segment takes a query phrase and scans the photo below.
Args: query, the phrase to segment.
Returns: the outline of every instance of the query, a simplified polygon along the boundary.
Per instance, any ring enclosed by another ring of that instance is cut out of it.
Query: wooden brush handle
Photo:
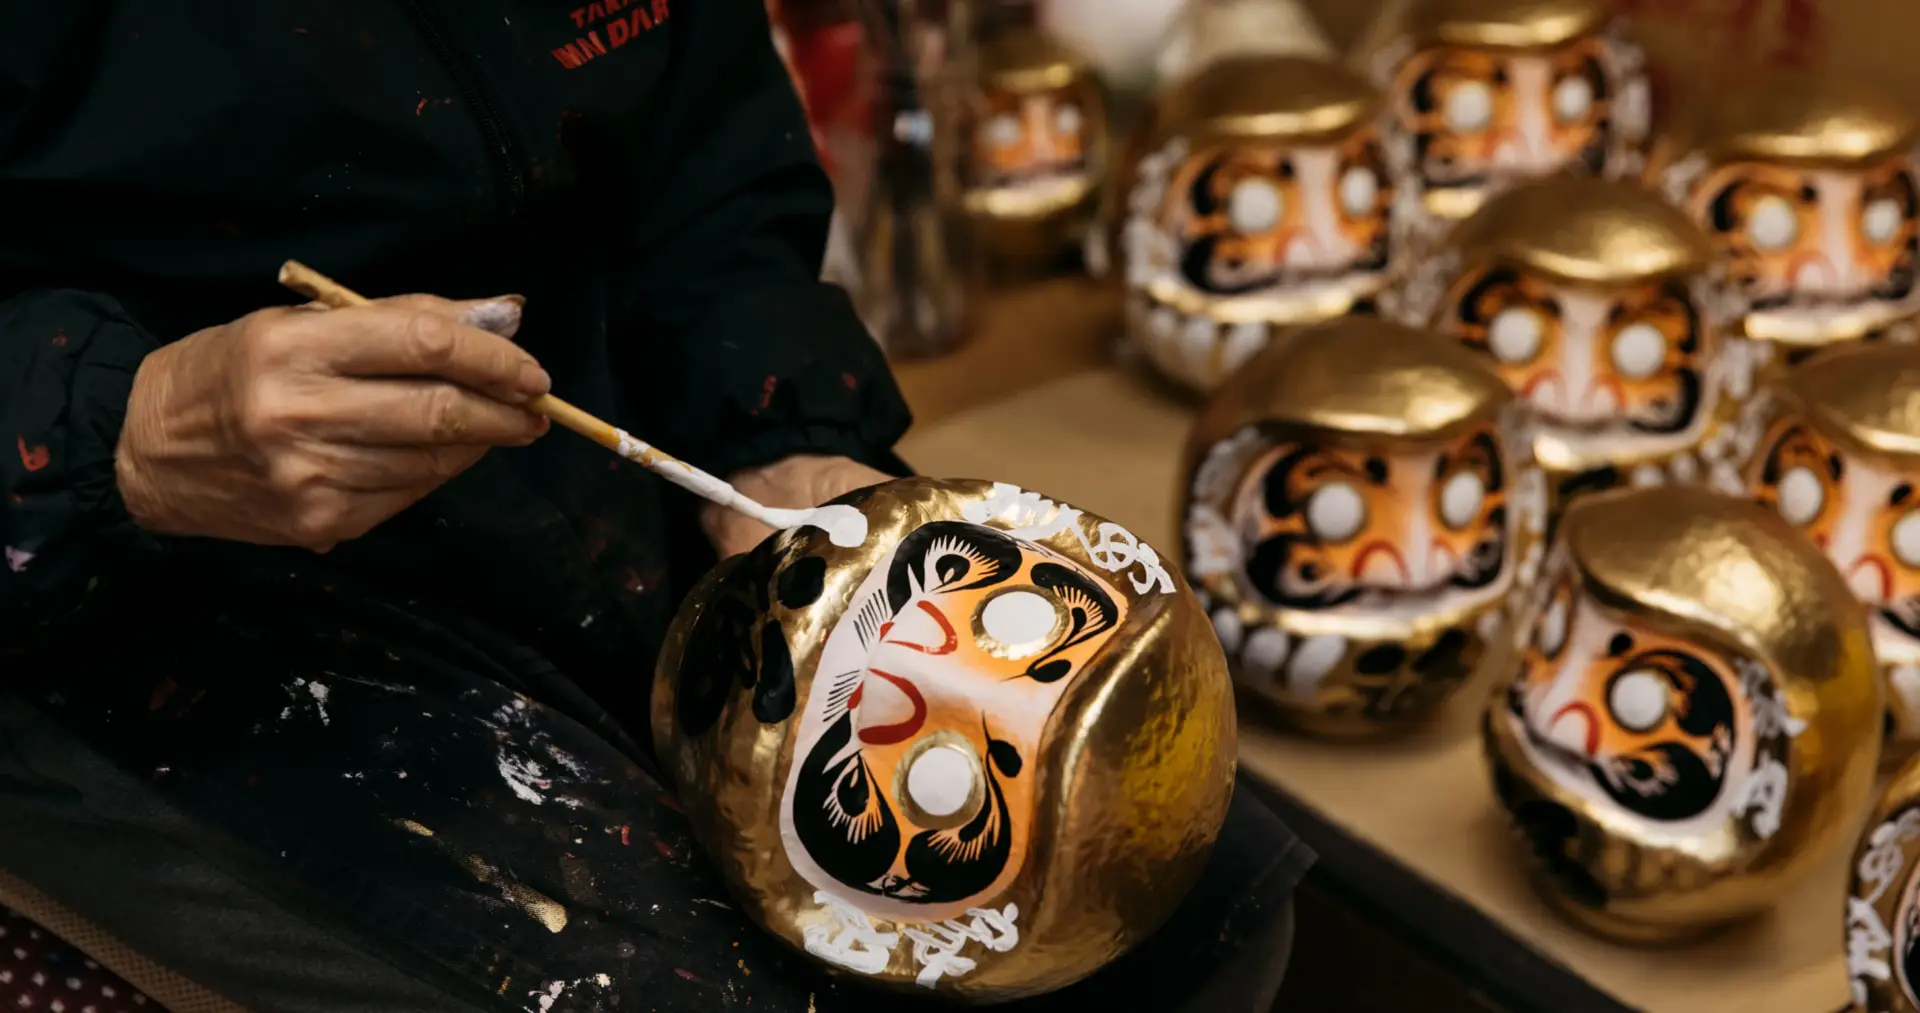
[[[534,398],[527,403],[528,409],[547,416],[557,423],[611,450],[650,466],[656,463],[679,463],[673,458],[634,438],[606,422],[548,393]],[[282,265],[277,278],[282,285],[330,308],[344,308],[368,305],[371,301],[301,262],[290,260]]]

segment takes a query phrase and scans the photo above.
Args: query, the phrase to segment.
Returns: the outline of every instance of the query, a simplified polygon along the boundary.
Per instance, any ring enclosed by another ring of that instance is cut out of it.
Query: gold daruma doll
[[[1219,389],[1190,437],[1184,465],[1184,563],[1211,615],[1238,684],[1288,724],[1329,735],[1362,736],[1397,729],[1433,713],[1506,635],[1507,608],[1541,562],[1546,495],[1518,400],[1480,359],[1459,345],[1378,318],[1355,317],[1287,333]]]
[[[1867,624],[1837,573],[1809,542],[1764,506],[1696,486],[1598,492],[1569,505],[1537,591],[1538,603],[1514,671],[1492,702],[1483,728],[1496,792],[1532,849],[1536,882],[1552,903],[1593,932],[1627,941],[1660,941],[1695,936],[1764,909],[1840,844],[1869,798],[1880,741],[1880,694]]]
[[[1760,435],[1744,471],[1748,492],[1811,538],[1837,568],[1862,604],[1888,685],[1888,759],[1897,762],[1920,745],[1920,346],[1856,343],[1825,350],[1770,384],[1764,391],[1755,422]]]
[[[1637,176],[1643,169],[1651,122],[1651,100],[1643,53],[1632,41],[1611,0],[1410,0],[1397,31],[1369,55],[1368,64],[1393,113],[1396,144],[1405,145],[1412,174],[1422,189],[1422,233],[1429,236],[1472,213],[1488,195],[1516,181],[1564,172],[1614,177]]]
[[[1861,1013],[1920,1013],[1920,759],[1902,768],[1887,786],[1854,852],[1845,917],[1845,944],[1854,1008]]]
[[[1679,211],[1637,183],[1564,175],[1520,183],[1495,196],[1452,231],[1431,256],[1420,258],[1382,306],[1412,324],[1428,327],[1480,354],[1537,413],[1534,454],[1547,473],[1556,505],[1577,492],[1620,484],[1712,483],[1734,493],[1741,487],[1730,426],[1755,387],[1757,368],[1771,350],[1737,336],[1741,303],[1729,290],[1707,235]]]
[[[1891,96],[1841,76],[1779,74],[1752,86],[1725,90],[1701,105],[1691,123],[1661,145],[1655,159],[1656,181],[1665,194],[1710,232],[1751,305],[1743,330],[1752,338],[1780,343],[1792,354],[1866,336],[1915,309],[1916,189],[1914,150],[1920,126],[1908,108]]]
[[[1079,247],[1097,208],[1108,157],[1107,115],[1101,85],[1085,61],[1035,26],[1018,24],[994,31],[979,45],[977,85],[968,97],[962,161],[963,202],[983,253],[999,266],[1020,270],[1044,266]]]
[[[1235,727],[1229,680],[1203,610],[1152,550],[1118,525],[1006,485],[905,478],[843,497],[870,521],[863,545],[841,549],[812,527],[790,530],[719,566],[691,596],[668,633],[653,702],[654,740],[697,833],[745,912],[775,935],[834,969],[892,986],[970,1001],[999,1001],[1061,988],[1103,966],[1155,930],[1192,888],[1225,816],[1234,773]]]
[[[1394,257],[1395,182],[1380,137],[1377,95],[1364,79],[1335,63],[1289,55],[1239,55],[1218,59],[1159,97],[1136,140],[1141,157],[1119,177],[1118,272],[1127,290],[1129,335],[1162,374],[1194,391],[1210,391],[1238,365],[1264,347],[1274,326],[1326,320],[1365,305],[1385,283]]]

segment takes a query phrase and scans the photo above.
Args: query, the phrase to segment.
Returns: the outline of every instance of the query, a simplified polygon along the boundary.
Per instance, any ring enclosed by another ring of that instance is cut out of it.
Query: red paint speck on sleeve
[[[47,467],[51,463],[50,450],[44,445],[37,445],[30,447],[23,436],[18,436],[17,441],[18,450],[24,467],[30,472],[37,472]]]

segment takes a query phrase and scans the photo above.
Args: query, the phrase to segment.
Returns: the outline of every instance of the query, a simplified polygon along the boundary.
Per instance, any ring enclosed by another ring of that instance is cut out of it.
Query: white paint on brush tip
[[[751,501],[745,501],[758,510],[742,508],[742,512],[776,529],[784,529],[812,526],[826,533],[831,543],[842,548],[858,547],[865,542],[868,532],[868,519],[856,508],[843,504],[832,504],[810,509],[779,509],[765,507]]]

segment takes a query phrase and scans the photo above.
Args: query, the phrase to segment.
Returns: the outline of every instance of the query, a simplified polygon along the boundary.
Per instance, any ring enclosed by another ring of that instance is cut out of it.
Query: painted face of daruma
[[[1877,611],[1879,618],[1910,637],[1920,637],[1920,495],[1920,472],[1910,472],[1848,453],[1807,421],[1788,415],[1774,421],[1748,474],[1748,487],[1754,498],[1775,508],[1783,518],[1806,532],[1837,566],[1859,599]]]
[[[869,577],[823,647],[783,805],[789,854],[804,878],[878,916],[938,920],[981,904],[1012,881],[1024,861],[1035,815],[1034,783],[1045,725],[1064,692],[1124,620],[1125,600],[1077,564],[1035,544],[965,522],[934,522],[913,531]]]
[[[1448,589],[1480,589],[1499,578],[1507,558],[1507,473],[1497,432],[1490,426],[1469,432],[1443,448],[1372,455],[1310,443],[1282,444],[1257,459],[1237,489],[1232,519],[1242,538],[1247,577],[1254,590],[1276,606],[1308,610],[1403,601]]]
[[[1212,148],[1188,159],[1173,178],[1163,215],[1168,231],[1180,241],[1182,277],[1193,289],[1219,295],[1244,295],[1271,290],[1292,282],[1331,279],[1385,269],[1388,256],[1388,217],[1393,195],[1374,131],[1363,129],[1338,146],[1285,148],[1273,145],[1237,145]]]
[[[1083,107],[1080,92],[1072,87],[1028,95],[993,91],[983,96],[972,140],[972,177],[977,185],[994,187],[1036,184],[1063,177],[1074,178],[1085,172],[1090,112]]]
[[[1564,774],[1585,772],[1579,783],[1598,790],[1627,811],[1652,820],[1677,822],[1703,815],[1721,798],[1736,759],[1739,736],[1751,736],[1751,721],[1732,666],[1715,650],[1653,629],[1629,615],[1597,604],[1579,591],[1570,573],[1559,576],[1536,620],[1523,655],[1521,675],[1512,683],[1507,707],[1537,749]]]
[[[1499,267],[1462,278],[1448,304],[1453,308],[1445,325],[1452,336],[1487,356],[1510,386],[1550,422],[1587,428],[1616,424],[1650,435],[1682,432],[1697,419],[1703,395],[1703,370],[1709,356],[1700,316],[1684,283],[1654,283],[1621,291],[1578,288],[1555,284],[1524,271]]]
[[[1734,163],[1717,169],[1694,192],[1689,212],[1712,233],[1758,311],[1799,306],[1817,308],[1906,299],[1914,289],[1917,200],[1910,158],[1897,155],[1864,172],[1811,171],[1757,162]]]
[[[1477,188],[1500,180],[1541,176],[1575,165],[1593,173],[1605,169],[1614,86],[1603,59],[1606,40],[1590,36],[1549,51],[1531,54],[1510,54],[1444,46],[1414,56],[1399,70],[1392,87],[1393,103],[1403,127],[1415,136],[1420,174],[1432,188]]]

